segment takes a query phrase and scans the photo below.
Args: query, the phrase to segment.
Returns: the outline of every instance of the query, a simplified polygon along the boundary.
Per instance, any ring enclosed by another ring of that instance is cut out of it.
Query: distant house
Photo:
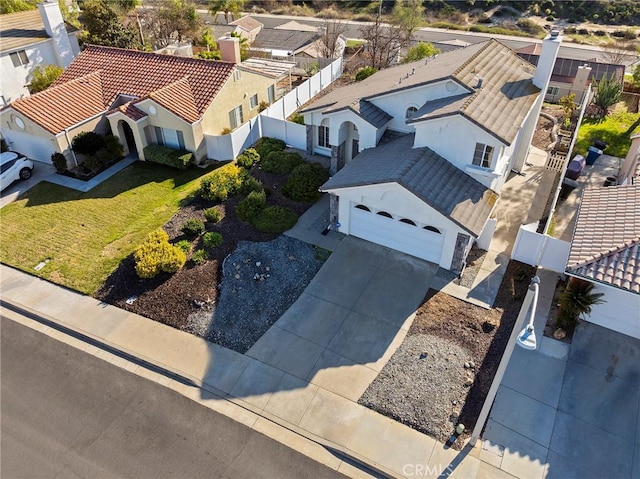
[[[28,86],[34,69],[39,66],[56,65],[63,67],[67,67],[79,53],[79,47],[77,39],[78,30],[74,27],[64,23],[57,1],[46,1],[37,5],[39,9],[3,15],[0,16],[0,67],[2,71],[2,80],[0,84],[1,104],[5,105],[12,101],[29,94]]]
[[[604,77],[611,78],[612,76],[622,84],[624,78],[625,66],[600,62],[597,58],[586,61],[558,57],[555,63],[550,82],[545,95],[545,101],[556,102],[561,98],[571,93],[576,95],[576,103],[581,103],[589,85],[598,82]],[[534,44],[517,50],[518,55],[534,65],[539,61],[541,48],[540,44]]]
[[[580,204],[566,271],[567,275],[583,279],[595,284],[594,293],[604,293],[605,303],[592,306],[592,312],[587,319],[591,322],[640,339],[640,185],[630,183],[623,186],[615,186],[585,189]]]
[[[119,138],[127,153],[133,153],[144,159],[144,147],[150,144],[159,144],[193,152],[198,162],[206,158],[205,133],[218,135],[226,128],[234,129],[258,113],[259,102],[275,100],[275,84],[283,73],[272,68],[261,70],[258,64],[247,68],[232,62],[202,60],[98,46],[87,46],[59,79],[47,90],[13,102],[0,111],[0,131],[12,149],[39,161],[50,162],[51,153],[58,152],[65,154],[70,165],[77,161],[69,147],[74,136],[83,131],[111,132]],[[239,62],[239,52],[236,38],[230,49],[235,59]],[[229,51],[226,44],[223,54]]]
[[[256,37],[263,27],[262,23],[250,16],[245,16],[240,18],[229,23],[229,25],[234,27],[232,31],[238,34],[243,38],[245,38],[251,43],[255,42]]]
[[[541,90],[546,90],[562,36],[554,35],[545,39],[543,57],[537,70],[500,42],[492,40],[415,62],[382,70],[362,81],[334,90],[305,106],[302,111],[307,129],[307,150],[331,157],[331,179],[320,189],[331,194],[331,218],[341,231],[431,261],[446,269],[460,274],[472,244],[481,239],[487,244],[494,233],[488,222],[499,198],[500,191],[510,171],[522,171],[542,102]]]
[[[251,53],[257,56],[264,56],[269,58],[292,61],[296,62],[300,68],[304,69],[311,64],[318,62],[321,68],[331,61],[317,62],[322,57],[321,48],[321,34],[317,31],[302,31],[270,28],[263,28],[259,33],[250,47]]]

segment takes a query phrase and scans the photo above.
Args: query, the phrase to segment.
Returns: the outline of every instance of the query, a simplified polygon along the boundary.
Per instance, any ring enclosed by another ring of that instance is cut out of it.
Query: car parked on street
[[[0,191],[2,191],[12,184],[15,180],[26,180],[31,177],[34,166],[33,162],[27,158],[27,157],[15,152],[5,152],[0,154]]]

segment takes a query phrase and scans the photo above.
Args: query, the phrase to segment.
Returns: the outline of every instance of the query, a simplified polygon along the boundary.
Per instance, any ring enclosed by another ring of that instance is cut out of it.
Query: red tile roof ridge
[[[601,260],[608,256],[616,254],[640,244],[640,236],[625,242],[616,246],[603,251],[596,255],[592,255],[589,257],[584,259],[580,262],[575,263],[569,266],[572,269],[577,268],[584,267],[590,264]]]
[[[150,93],[148,97],[178,116],[191,123],[193,123],[199,119],[203,112],[198,111],[188,75],[187,75],[173,82]],[[183,101],[174,101],[179,98]]]

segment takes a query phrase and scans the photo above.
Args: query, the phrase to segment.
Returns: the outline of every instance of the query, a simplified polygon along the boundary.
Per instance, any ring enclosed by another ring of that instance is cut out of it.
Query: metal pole
[[[510,337],[484,403],[475,426],[471,435],[469,444],[473,447],[479,437],[486,422],[500,384],[502,380],[511,357],[516,343],[516,339],[523,326],[525,318],[534,298],[535,286],[540,282],[539,278],[536,276],[532,279]],[[535,315],[535,309],[531,314]]]

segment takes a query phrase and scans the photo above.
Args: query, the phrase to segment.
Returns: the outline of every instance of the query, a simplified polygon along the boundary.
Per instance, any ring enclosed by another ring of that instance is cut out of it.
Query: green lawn
[[[0,261],[87,294],[93,294],[123,258],[128,256],[150,231],[161,226],[174,215],[182,201],[197,190],[200,178],[207,172],[194,167],[181,171],[150,163],[138,163],[129,167],[87,193],[83,193],[45,182],[36,185],[24,197],[0,210]],[[48,264],[38,272],[33,269],[37,264],[48,259]]]
[[[593,141],[598,139],[606,142],[609,145],[605,151],[606,154],[624,158],[626,155],[630,146],[630,135],[634,132],[640,132],[640,114],[628,113],[624,111],[616,110],[603,119],[598,120],[584,119],[578,132],[578,136],[575,147],[575,153],[585,155],[589,146],[593,145]]]

